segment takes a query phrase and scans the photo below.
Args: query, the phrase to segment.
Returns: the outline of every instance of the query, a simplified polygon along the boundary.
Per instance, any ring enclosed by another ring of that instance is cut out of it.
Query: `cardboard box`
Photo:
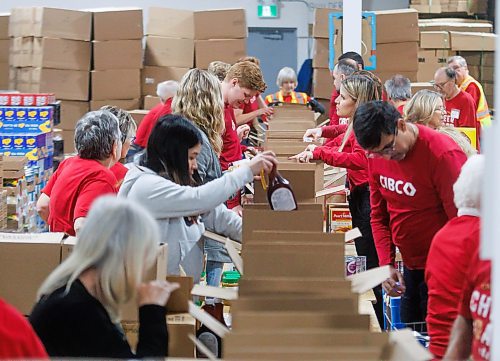
[[[33,55],[32,66],[40,68],[47,68],[62,69],[90,71],[91,49],[91,42],[71,40],[48,38],[33,38]]]
[[[9,36],[14,37],[30,36],[90,41],[91,37],[91,26],[92,16],[91,12],[51,8],[45,7],[34,7],[30,8],[16,8],[12,9],[9,27]]]
[[[195,67],[203,69],[207,69],[210,62],[217,60],[232,64],[236,62],[240,58],[246,56],[246,39],[224,39],[220,40],[195,40]]]
[[[164,81],[171,80],[180,81],[189,68],[165,67],[145,66],[142,71],[142,96],[151,95],[156,96],[157,85]]]
[[[312,128],[316,126],[316,124],[312,123],[309,121],[297,121],[289,122],[281,121],[277,122],[271,121],[269,123],[269,130],[272,131],[302,131],[303,134],[307,129]]]
[[[334,207],[329,205],[327,209],[327,231],[334,233],[344,233],[352,229],[352,217],[350,213],[349,208],[342,208]]]
[[[112,105],[120,108],[124,110],[132,110],[140,108],[140,99],[109,99],[105,100],[94,100],[90,101],[90,111],[97,110],[106,105]]]
[[[144,64],[152,66],[179,67],[189,68],[193,67],[194,59],[194,40],[177,38],[170,38],[154,36],[148,36],[146,39],[146,44]]]
[[[59,135],[63,141],[63,145],[64,153],[66,154],[73,153],[77,153],[74,143],[74,130],[61,130],[57,132],[54,132],[54,137],[56,137],[56,135]]]
[[[32,91],[36,93],[41,92],[48,92],[55,93],[57,99],[66,100],[74,100],[87,101],[89,97],[89,71],[69,70],[52,69],[42,68],[34,68],[32,71]]]
[[[350,295],[352,294],[350,281],[345,280],[344,276],[338,278],[330,277],[275,277],[271,275],[260,277],[250,277],[245,275],[239,282],[239,294],[241,297],[246,296],[266,295],[276,293],[304,295],[302,294],[328,294],[333,293],[337,294]]]
[[[0,63],[0,89],[6,90],[9,89],[9,64],[7,63]]]
[[[0,63],[8,63],[9,61],[10,41],[9,39],[0,39]]]
[[[93,70],[129,69],[142,69],[142,39],[136,40],[121,40],[99,41],[92,41],[93,51]]]
[[[314,12],[313,35],[314,38],[320,38],[329,39],[329,14],[333,12],[337,12],[342,13],[342,9],[326,8],[316,8]],[[342,20],[338,18],[334,19],[335,34],[338,39],[342,39]]]
[[[9,29],[9,24],[10,14],[8,13],[0,13],[0,39],[8,39],[9,37],[9,32],[8,27]]]
[[[450,18],[451,19],[420,19],[418,24],[420,31],[446,31],[469,32],[480,32],[493,33],[493,27],[491,23],[487,21],[474,20]]]
[[[136,125],[137,127],[141,123],[144,118],[149,112],[149,110],[143,110],[138,109],[134,110],[130,110],[129,113],[132,117],[133,118]]]
[[[418,42],[405,42],[401,43],[377,44],[377,72],[387,72],[392,71],[393,73],[406,72],[416,72],[418,68]]]
[[[304,132],[300,131],[272,131],[268,130],[266,133],[266,138],[267,140],[278,139],[288,139],[303,140],[303,138]]]
[[[291,143],[280,143],[276,142],[271,144],[264,144],[264,150],[270,150],[274,152],[278,156],[282,156],[289,157],[295,155],[304,151],[308,144],[289,142]],[[316,202],[311,200],[310,202]],[[307,199],[302,200],[306,201]]]
[[[456,32],[450,31],[451,45],[451,49],[461,51],[495,51],[496,34],[487,33],[461,32]]]
[[[91,96],[92,100],[122,99],[139,99],[141,95],[140,86],[140,69],[120,69],[114,70],[91,71]]]
[[[4,233],[0,235],[0,264],[2,268],[0,274],[0,292],[4,300],[13,306],[25,315],[29,314],[36,301],[36,295],[39,288],[48,275],[59,265],[61,254],[61,242],[63,237],[63,233],[24,234]]]
[[[60,123],[57,127],[64,130],[74,130],[77,122],[89,111],[89,102],[61,100],[61,106]]]
[[[333,90],[333,80],[331,75],[329,69],[314,69],[313,76],[313,96],[321,98],[330,98]]]
[[[144,97],[144,108],[145,110],[149,110],[153,108],[157,105],[161,103],[161,99],[160,98],[156,96],[151,96],[149,95]]]
[[[495,64],[494,56],[494,52],[478,52],[460,51],[459,54],[460,55],[466,59],[468,65],[477,66],[494,66]]]
[[[429,82],[412,82],[411,85],[411,90],[412,94],[414,94],[421,90],[425,89],[430,90],[434,90],[433,85]]]
[[[450,49],[451,46],[450,41],[450,36],[449,32],[445,31],[427,31],[420,33],[420,48],[431,49]]]
[[[256,204],[252,205],[246,205],[244,209],[242,237],[243,243],[254,238],[252,234],[253,230],[273,230],[273,231],[286,229],[288,231],[312,231],[319,232],[323,231],[323,214],[322,205],[318,204],[301,204],[296,211],[284,212],[275,211],[271,210],[267,204]]]
[[[195,39],[199,40],[218,39],[239,39],[248,37],[248,33],[246,21],[245,10],[243,9],[225,9],[221,10],[212,10],[198,11],[194,12],[194,19]]]
[[[18,67],[28,67],[33,65],[33,57],[34,37],[18,37],[16,38],[12,38],[11,41],[10,60],[11,66]]]
[[[137,39],[141,40],[143,36],[143,13],[142,9],[136,8],[106,8],[102,9],[96,9],[92,11],[93,19],[93,40],[99,41],[118,40],[126,40]]]
[[[271,122],[294,120],[307,121],[314,122],[314,113],[307,107],[301,104],[283,103],[274,107],[274,111]]]
[[[418,11],[411,9],[398,9],[396,10],[376,11],[376,40],[377,44],[412,42],[419,42]],[[377,45],[377,54],[379,51],[379,45]]]
[[[155,7],[150,7],[148,11],[148,18],[146,28],[146,34],[156,36],[177,38],[194,39],[194,15],[193,11]]]
[[[329,68],[329,39],[323,38],[315,38],[313,46],[314,47],[313,54],[313,68]],[[334,46],[336,47],[334,51],[337,58],[342,54],[342,42],[340,37],[336,37]]]

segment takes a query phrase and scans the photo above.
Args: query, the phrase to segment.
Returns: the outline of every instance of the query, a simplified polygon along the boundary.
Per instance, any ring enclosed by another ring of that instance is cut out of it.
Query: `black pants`
[[[350,212],[351,212],[353,228],[358,227],[362,235],[360,238],[355,239],[355,245],[358,256],[366,256],[367,269],[375,268],[379,266],[378,256],[374,242],[371,226],[371,219],[370,215],[371,211],[370,200],[370,193],[368,185],[355,187],[352,191],[348,199]],[[380,326],[383,330],[383,306],[382,289],[380,285],[373,289],[377,303],[373,305]]]
[[[424,270],[411,270],[405,267],[404,270],[403,276],[406,288],[405,294],[401,296],[401,306],[400,311],[401,321],[405,323],[418,323],[425,322],[427,311],[427,305],[428,291],[424,276]],[[425,332],[425,327],[421,330]],[[417,331],[421,331],[418,328]]]

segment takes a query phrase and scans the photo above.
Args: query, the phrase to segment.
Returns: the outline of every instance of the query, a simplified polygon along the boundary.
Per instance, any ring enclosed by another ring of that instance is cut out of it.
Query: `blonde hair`
[[[297,83],[297,77],[296,73],[292,68],[288,67],[284,67],[278,72],[276,83],[278,87],[282,86],[284,82],[290,81],[296,83]]]
[[[221,153],[223,146],[222,135],[225,129],[224,112],[224,106],[221,85],[215,76],[204,70],[198,69],[190,69],[183,77],[176,95],[174,96],[172,104],[173,112],[181,115],[192,121],[206,134],[211,146],[217,154]]]
[[[126,111],[122,109],[115,106],[110,105],[106,105],[102,107],[101,106],[100,110],[105,110],[110,112],[117,117],[119,123],[119,127],[121,135],[121,143],[124,144],[128,138],[130,138],[134,136],[137,130],[137,126],[134,120],[130,114]]]
[[[369,76],[357,74],[355,74],[345,79],[341,85],[347,93],[355,102],[354,111],[362,104],[371,101],[380,99],[380,92],[381,82],[377,82]],[[353,129],[353,121],[354,113],[349,118],[349,124],[343,138],[342,143],[337,151],[342,152]]]
[[[441,94],[430,90],[424,89],[417,92],[406,104],[403,111],[405,121],[413,123],[420,124],[427,126],[431,120],[435,111],[442,105],[443,98]]]
[[[228,71],[231,66],[229,63],[227,63],[220,61],[212,61],[208,66],[208,67],[207,71],[217,77],[220,82],[224,81],[225,78]]]
[[[253,62],[247,61],[241,61],[243,62],[238,62],[231,66],[226,76],[225,81],[229,82],[233,79],[237,79],[240,86],[248,89],[257,91],[263,94],[267,87],[266,83],[264,81],[262,72],[259,66]]]
[[[99,298],[112,320],[119,321],[120,317],[119,310],[120,306],[134,297],[137,291],[137,287],[143,280],[146,270],[152,266],[156,258],[160,237],[157,223],[147,210],[132,201],[112,196],[105,196],[96,200],[87,216],[85,224],[78,236],[78,240],[71,255],[52,272],[42,284],[37,295],[39,299],[45,295],[49,295],[65,285],[68,293],[73,282],[78,279],[83,272],[94,267],[97,273],[97,287]]]

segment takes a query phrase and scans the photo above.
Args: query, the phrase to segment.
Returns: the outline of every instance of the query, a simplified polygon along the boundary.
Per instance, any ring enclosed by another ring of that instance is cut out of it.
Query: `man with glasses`
[[[391,265],[391,277],[381,285],[389,296],[402,296],[401,307],[401,318],[404,323],[425,322],[427,306],[427,289],[424,277],[424,272],[428,251],[435,233],[450,219],[456,216],[457,212],[453,198],[453,185],[459,175],[462,164],[466,161],[466,156],[452,139],[425,126],[405,122],[396,108],[385,101],[374,101],[360,105],[354,116],[353,127],[357,141],[367,153],[368,160],[369,183],[371,194],[371,224],[380,266]],[[403,275],[394,268],[396,247],[398,247],[403,259],[404,267]]]

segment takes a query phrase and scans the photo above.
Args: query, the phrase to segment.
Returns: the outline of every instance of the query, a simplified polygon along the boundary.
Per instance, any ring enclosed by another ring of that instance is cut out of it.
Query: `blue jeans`
[[[217,287],[220,285],[221,281],[222,274],[223,268],[223,262],[213,261],[207,261],[206,268],[206,282],[208,286],[212,286]]]

